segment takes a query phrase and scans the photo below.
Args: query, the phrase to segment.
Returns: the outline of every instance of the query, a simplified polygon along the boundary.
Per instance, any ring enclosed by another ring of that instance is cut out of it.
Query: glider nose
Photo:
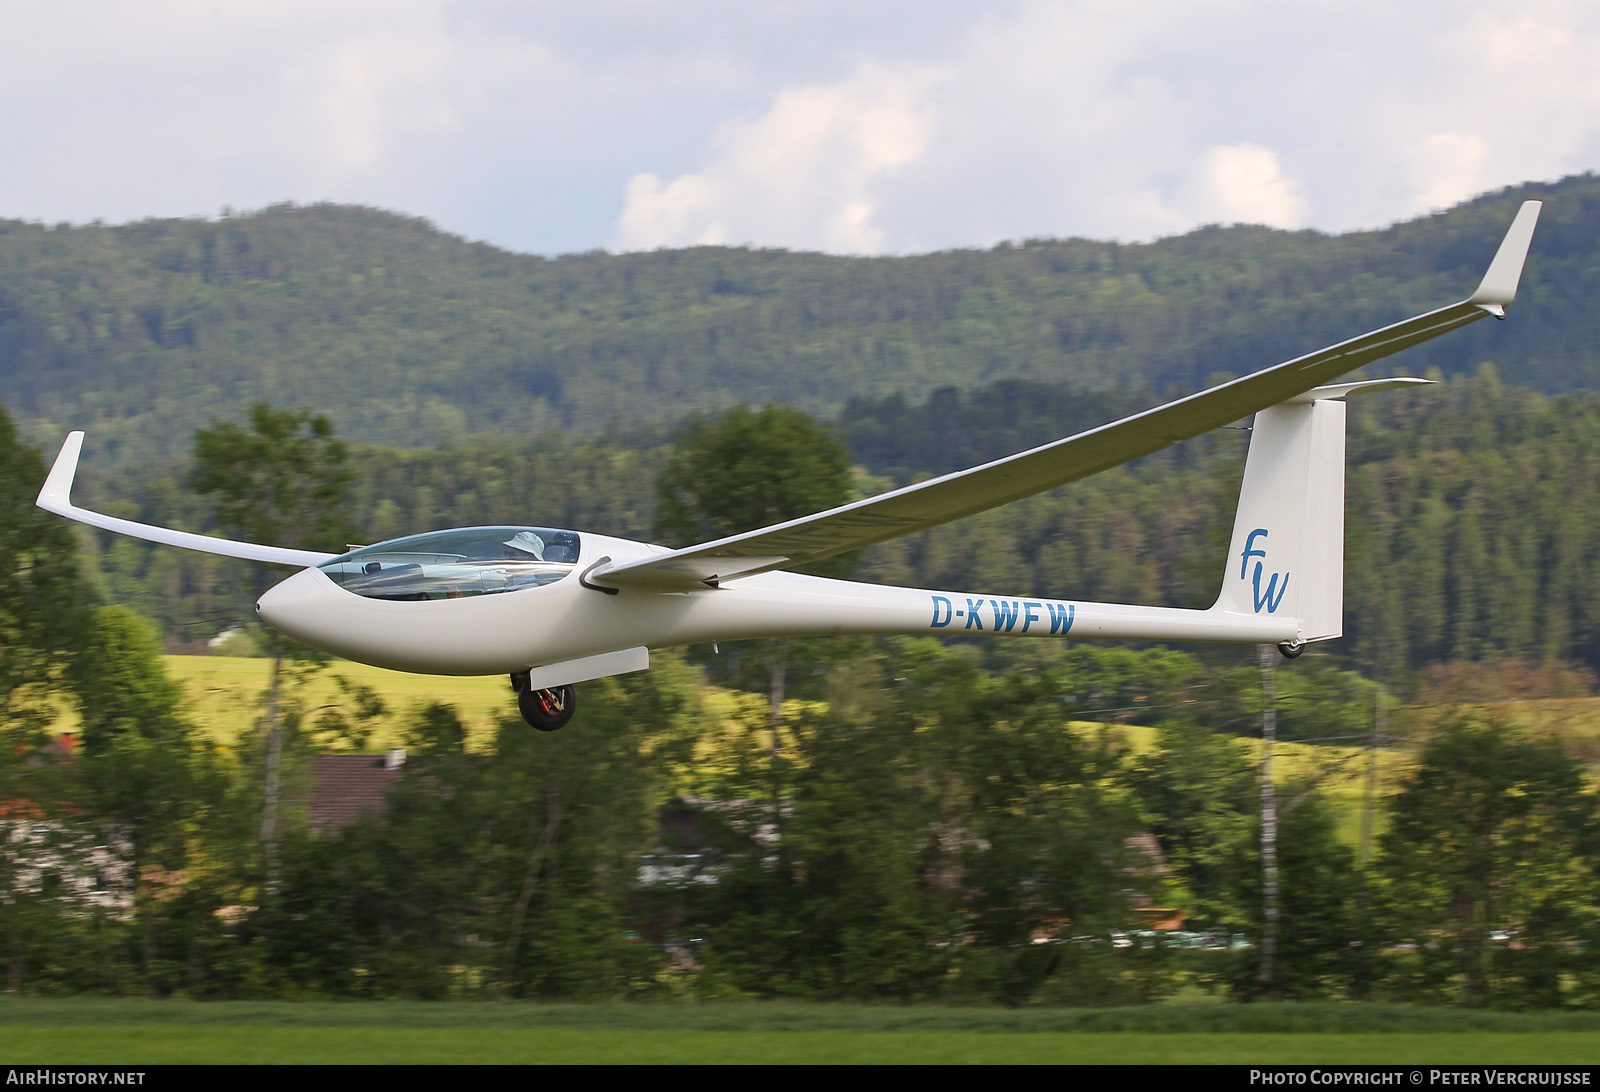
[[[304,639],[299,630],[303,629],[314,603],[325,598],[325,590],[321,585],[327,583],[326,576],[314,569],[307,569],[292,576],[266,591],[256,602],[257,615],[267,624],[291,636]]]

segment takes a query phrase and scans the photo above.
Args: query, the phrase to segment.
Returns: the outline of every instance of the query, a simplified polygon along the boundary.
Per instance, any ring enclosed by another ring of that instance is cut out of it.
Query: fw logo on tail
[[[1264,540],[1268,537],[1268,530],[1258,527],[1249,533],[1241,559],[1240,580],[1246,579],[1251,557],[1259,558],[1255,565],[1253,577],[1253,601],[1255,613],[1260,613],[1264,607],[1269,614],[1275,612],[1287,591],[1290,574],[1286,572],[1282,574],[1272,573],[1264,594],[1262,588],[1262,578],[1267,554],[1265,549],[1255,549],[1255,543],[1258,537]],[[1280,574],[1284,580],[1280,589],[1278,582]]]

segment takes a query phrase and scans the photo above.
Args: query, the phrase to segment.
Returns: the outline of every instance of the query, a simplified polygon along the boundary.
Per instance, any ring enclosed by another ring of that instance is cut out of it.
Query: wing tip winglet
[[[1496,254],[1477,289],[1466,302],[1477,305],[1497,317],[1503,317],[1503,308],[1513,301],[1534,231],[1542,206],[1542,201],[1530,200],[1523,203],[1504,237]]]
[[[83,431],[70,432],[36,500],[37,507],[93,527],[153,542],[219,555],[272,564],[294,565],[302,568],[321,564],[338,555],[212,538],[206,535],[159,527],[107,516],[80,508],[72,503],[70,495],[84,437]]]
[[[46,479],[36,500],[36,505],[46,510],[61,513],[72,508],[70,496],[85,434],[81,431],[74,431],[69,433]]]

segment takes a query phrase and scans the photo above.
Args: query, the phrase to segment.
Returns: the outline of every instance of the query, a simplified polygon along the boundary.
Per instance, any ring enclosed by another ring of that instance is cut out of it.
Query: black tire
[[[1278,650],[1287,659],[1295,659],[1302,655],[1306,648],[1305,641],[1284,642],[1277,645]]]
[[[546,689],[520,689],[517,694],[520,715],[529,725],[539,731],[552,732],[564,727],[574,716],[576,704],[574,688],[570,685]]]

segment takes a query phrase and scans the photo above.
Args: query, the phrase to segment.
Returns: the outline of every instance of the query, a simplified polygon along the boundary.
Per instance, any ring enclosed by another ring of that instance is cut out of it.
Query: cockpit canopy
[[[467,597],[536,587],[559,581],[573,570],[579,557],[580,539],[575,532],[537,527],[502,526],[456,529],[409,536],[357,549],[317,566],[344,589],[369,598],[404,601],[419,601]]]

